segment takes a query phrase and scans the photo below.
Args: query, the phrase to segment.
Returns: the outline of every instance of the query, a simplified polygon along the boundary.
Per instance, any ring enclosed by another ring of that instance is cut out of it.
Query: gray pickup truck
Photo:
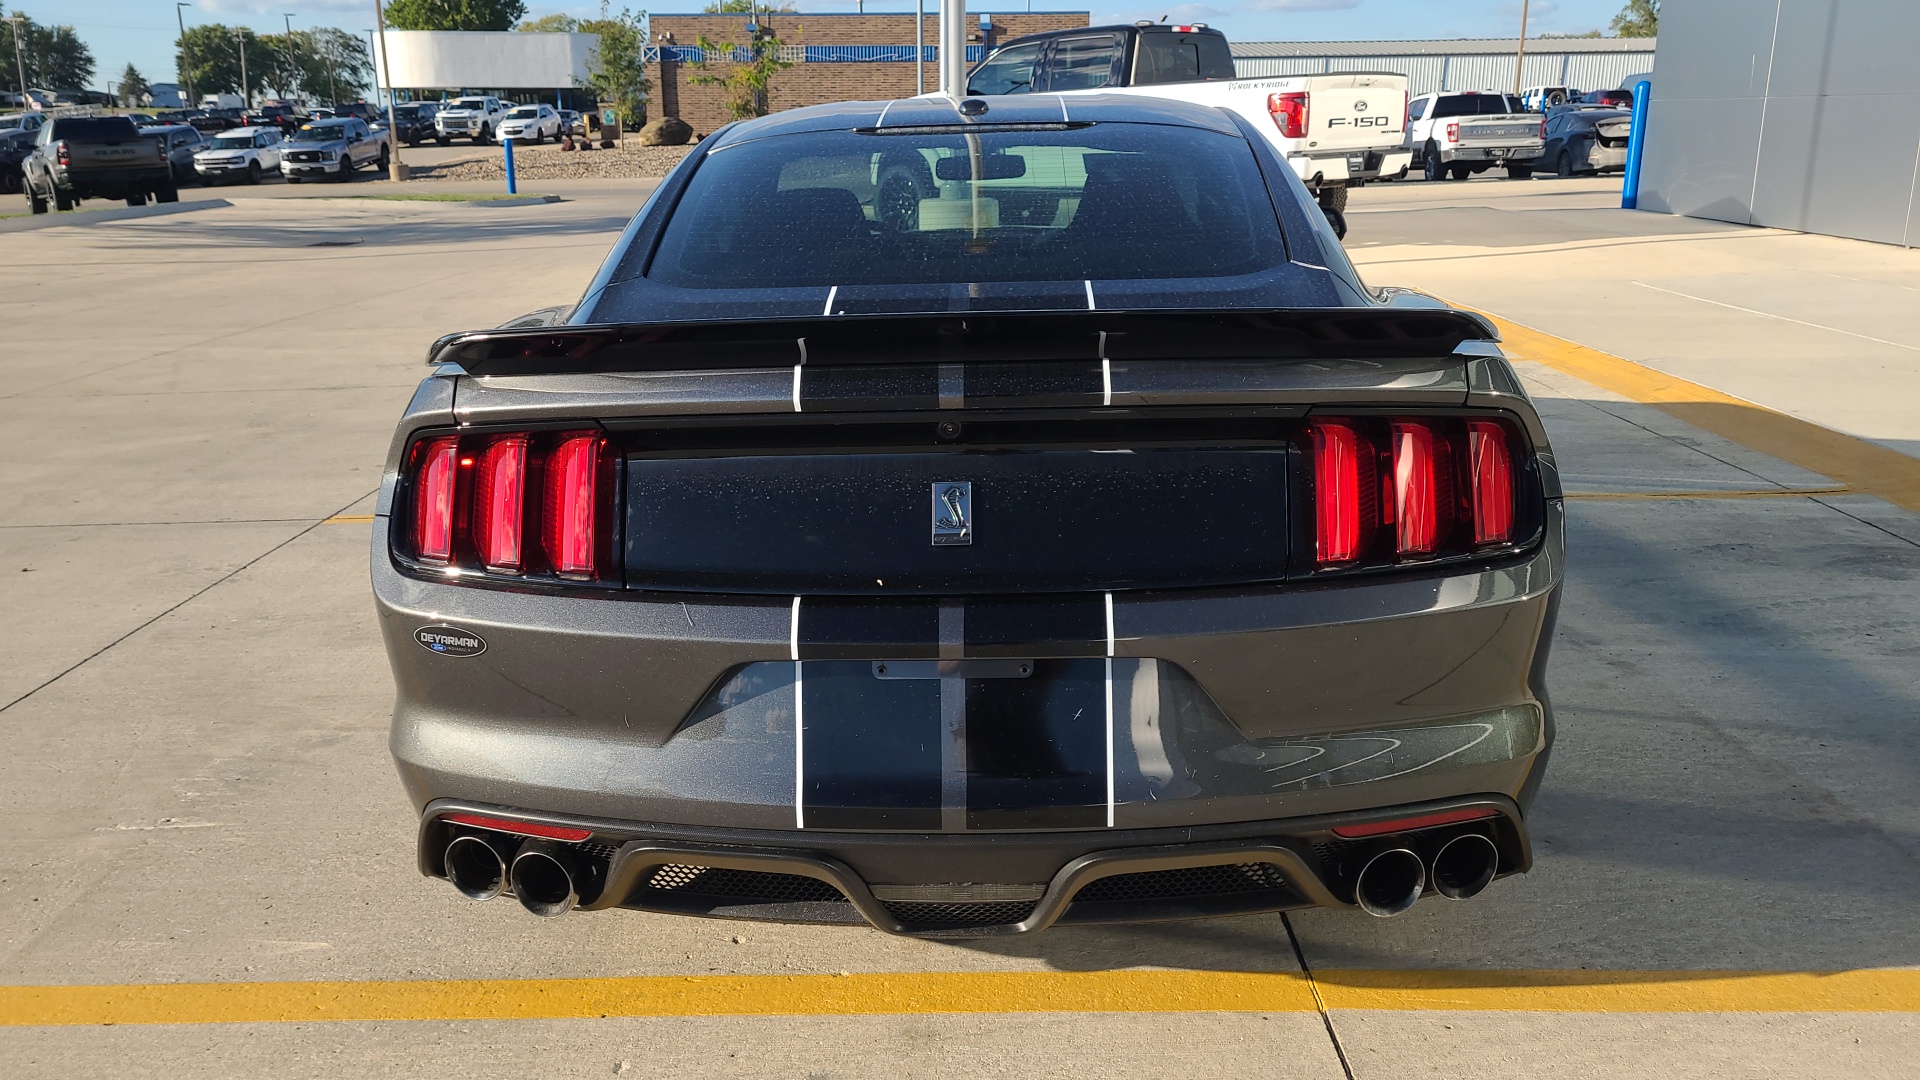
[[[391,142],[387,131],[371,129],[365,121],[350,116],[305,123],[282,145],[280,169],[288,184],[311,179],[347,182],[356,168],[372,162],[381,173],[387,171],[391,155]]]
[[[177,185],[163,143],[142,134],[127,117],[58,117],[40,127],[33,150],[22,162],[24,190],[33,214],[47,213],[49,201],[62,212],[89,198],[123,198],[129,206],[144,205],[150,196],[161,202],[178,202]]]

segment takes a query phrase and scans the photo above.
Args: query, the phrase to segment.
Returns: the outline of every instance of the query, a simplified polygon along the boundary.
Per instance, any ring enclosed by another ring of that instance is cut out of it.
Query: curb
[[[224,199],[208,199],[107,210],[74,212],[50,212],[44,215],[31,215],[0,220],[0,233],[22,232],[60,226],[83,225],[166,216],[210,208],[231,207],[232,203]]]
[[[548,194],[522,197],[505,197],[498,199],[468,201],[463,204],[476,207],[499,208],[514,207],[556,203],[562,201],[560,196]]]

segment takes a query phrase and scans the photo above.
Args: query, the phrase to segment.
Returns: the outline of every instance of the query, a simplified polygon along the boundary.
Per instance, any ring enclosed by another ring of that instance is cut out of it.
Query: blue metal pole
[[[517,189],[512,138],[506,138],[501,141],[504,148],[507,194],[512,195],[517,193]]]
[[[1621,204],[1621,209],[1637,209],[1641,164],[1646,135],[1648,109],[1651,85],[1648,80],[1640,80],[1633,89],[1634,99],[1632,111],[1632,126],[1624,174]]]

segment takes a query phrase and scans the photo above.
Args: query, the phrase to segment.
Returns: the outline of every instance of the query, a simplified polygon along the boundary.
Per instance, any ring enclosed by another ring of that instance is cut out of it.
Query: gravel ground
[[[662,177],[692,150],[692,146],[643,147],[629,141],[618,149],[566,152],[553,145],[515,147],[516,177],[521,182],[555,179],[652,178]],[[495,147],[486,159],[410,168],[410,176],[415,179],[470,181],[504,180],[503,154]]]

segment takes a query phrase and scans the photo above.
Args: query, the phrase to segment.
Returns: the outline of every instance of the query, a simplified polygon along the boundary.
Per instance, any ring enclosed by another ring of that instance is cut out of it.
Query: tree
[[[690,65],[698,72],[688,79],[693,85],[719,86],[725,96],[725,104],[733,119],[741,120],[764,116],[770,111],[771,83],[776,73],[794,65],[781,57],[782,42],[774,35],[758,36],[743,47],[730,42],[716,42],[702,34],[697,42],[704,58]],[[735,60],[736,49],[745,48],[747,55],[745,60]]]
[[[285,50],[275,47],[270,39],[258,36],[247,30],[216,23],[190,27],[181,40],[189,65],[177,55],[177,66],[184,82],[190,81],[196,91],[203,94],[238,93],[243,89],[241,55],[244,48],[246,82],[255,90],[268,86],[284,91],[284,86],[274,76],[285,68]],[[244,31],[237,39],[236,30]]]
[[[147,81],[133,64],[128,63],[119,80],[118,99],[124,107],[136,107],[143,104],[143,98],[148,92],[150,87]]]
[[[391,28],[405,30],[502,31],[511,29],[526,13],[526,4],[520,0],[389,0],[386,7],[386,23]]]
[[[569,33],[579,30],[580,20],[563,13],[555,13],[536,19],[519,23],[514,29],[523,32]]]
[[[586,84],[600,101],[614,103],[618,109],[623,127],[637,127],[645,122],[647,101],[651,87],[645,76],[643,57],[645,38],[640,19],[631,10],[625,10],[617,17],[608,17],[603,5],[602,18],[579,22],[578,32],[598,34],[598,42],[589,54]]]
[[[296,70],[299,89],[305,96],[335,102],[360,96],[372,84],[373,63],[365,37],[336,28],[322,27],[294,32],[295,41],[292,62]]]
[[[44,26],[24,17],[19,24],[8,23],[9,30],[0,51],[0,88],[17,92],[21,90],[13,49],[12,32],[19,32],[28,86],[56,90],[81,90],[94,78],[96,63],[90,49],[80,40],[71,26]]]
[[[358,96],[368,85],[373,68],[364,37],[328,27],[276,35],[245,35],[246,73],[253,89],[271,88],[276,96],[289,97],[299,94],[331,101]],[[188,74],[196,91],[203,93],[237,93],[241,90],[240,44],[234,39],[234,28],[218,23],[189,28],[183,41],[192,65],[177,62],[184,83]]]
[[[1657,35],[1657,25],[1661,0],[1628,0],[1626,6],[1611,20],[1610,28],[1618,37],[1653,37]]]

